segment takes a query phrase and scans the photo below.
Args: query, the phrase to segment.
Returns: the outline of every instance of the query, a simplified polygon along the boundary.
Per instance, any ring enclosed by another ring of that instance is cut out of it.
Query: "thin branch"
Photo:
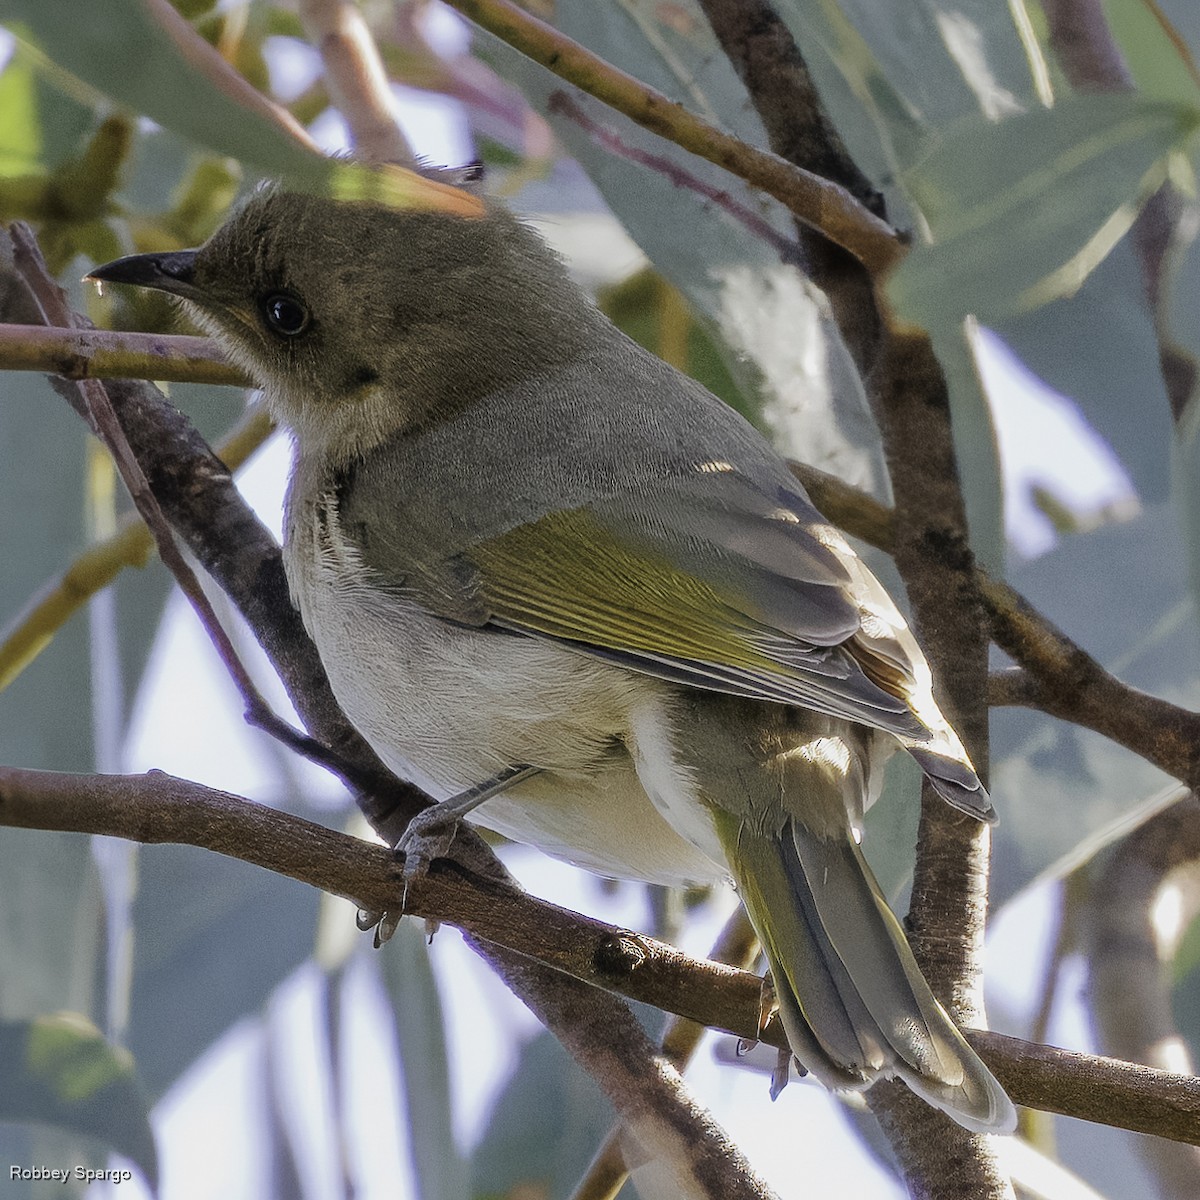
[[[804,236],[810,277],[827,295],[844,342],[852,354],[880,425],[899,518],[894,524],[895,560],[907,587],[917,629],[938,634],[926,644],[942,705],[959,731],[981,775],[986,779],[988,723],[986,696],[988,638],[977,591],[951,429],[947,381],[927,335],[896,328],[880,306],[875,277],[819,232]],[[923,790],[911,905],[906,923],[914,953],[934,991],[959,1021],[982,1024],[982,960],[990,841],[986,829],[950,813],[927,784]],[[700,0],[718,38],[742,80],[766,128],[772,149],[800,167],[831,175],[882,209],[882,200],[856,166],[825,113],[800,49],[768,0]],[[1011,1197],[1013,1191],[990,1141],[956,1127],[897,1085],[872,1088],[867,1101],[880,1120],[911,1190],[924,1197]]]
[[[109,451],[135,505],[151,533],[160,556],[190,604],[242,698],[246,719],[304,756],[323,765],[329,765],[332,752],[311,737],[296,730],[274,713],[259,691],[192,570],[176,544],[172,532],[138,460],[134,454],[105,389],[97,379],[81,379],[74,384],[85,419]],[[16,268],[37,301],[48,324],[70,327],[82,320],[71,311],[64,294],[47,271],[31,228],[19,221],[10,227]],[[338,765],[338,773],[346,774],[345,767]]]
[[[994,641],[1025,669],[1023,704],[1100,733],[1144,758],[1190,786],[1200,786],[1200,715],[1122,683],[1087,654],[1010,587],[978,571],[979,584]]]
[[[989,638],[979,596],[951,430],[948,385],[927,336],[886,331],[872,383],[896,505],[896,563],[907,588],[916,629],[932,668],[939,704],[958,731],[983,781],[988,779],[988,717],[986,698]],[[905,924],[913,954],[935,993],[957,1020],[966,1025],[983,1024],[982,974],[990,844],[988,827],[951,810],[924,781],[911,901]],[[920,1104],[908,1091],[893,1083],[875,1089],[867,1098],[893,1146],[910,1187],[922,1197],[986,1196],[999,1200],[1014,1195],[993,1141],[951,1125],[944,1115]]]
[[[375,162],[394,162],[412,166],[415,161],[413,151],[396,120],[393,99],[385,69],[373,37],[359,8],[347,0],[300,0],[299,14],[308,38],[321,55],[326,85],[334,104],[347,123],[358,157]]]
[[[1020,667],[1009,667],[992,672],[989,676],[987,694],[989,707],[1036,707],[1035,695],[1037,685],[1027,671]]]
[[[1008,585],[996,582],[977,566],[975,575],[987,606],[992,638],[1027,669],[993,676],[989,683],[989,703],[1033,707],[1100,732],[1190,785],[1200,786],[1200,716],[1126,685],[1106,671]],[[50,371],[65,378],[110,378],[153,379],[250,385],[248,378],[223,362],[213,342],[203,338],[0,324],[0,368]],[[144,537],[121,530],[110,543],[88,549],[40,594],[47,606],[39,615],[29,608],[22,617],[33,622],[20,646],[5,647],[14,625],[0,636],[0,686],[41,635],[54,630],[88,597],[109,583],[122,567],[144,562]],[[868,494],[817,468],[793,462],[792,469],[823,513],[842,529],[889,553],[895,548],[895,513]]]
[[[190,24],[167,0],[141,0],[151,17],[175,43],[186,60],[207,77],[216,88],[238,104],[270,122],[305,149],[321,156],[322,150],[303,127],[282,107],[265,96],[237,72]]]
[[[144,567],[154,550],[154,540],[138,512],[126,513],[115,533],[82,552],[65,570],[44,585],[0,632],[0,690],[8,686],[47,647],[59,629],[95,595],[111,584],[126,567]],[[237,470],[273,431],[273,425],[265,410],[258,407],[247,414],[216,448],[218,456],[231,472]]]
[[[1133,80],[1123,56],[1109,30],[1102,0],[1044,0],[1050,45],[1072,86],[1083,91],[1127,91],[1133,89]]]
[[[883,217],[882,196],[855,163],[823,105],[807,65],[786,23],[766,0],[699,0],[700,6],[720,44],[746,88],[766,130],[769,144],[781,157],[821,177],[839,183],[877,216]]]
[[[886,218],[883,198],[853,160],[825,110],[799,46],[769,0],[699,0],[720,45],[742,81],[765,128],[770,148],[793,165],[843,186],[881,220]],[[873,375],[882,325],[871,276],[851,255],[817,231],[798,224],[798,234],[805,247],[805,274],[827,297],[843,340],[865,381]]]
[[[1195,1070],[1174,1013],[1170,967],[1180,939],[1200,910],[1200,800],[1193,794],[1157,814],[1127,837],[1116,848],[1094,880],[1084,909],[1092,1021],[1101,1048],[1131,1060],[1177,1071]],[[1155,1178],[1162,1200],[1189,1200],[1200,1187],[1200,1149],[1153,1140],[1138,1146]],[[1161,900],[1172,902],[1172,919],[1164,924],[1159,918]]]
[[[991,680],[989,687],[999,702],[1021,704],[1099,732],[1191,786],[1200,786],[1200,715],[1125,684],[1111,674],[1007,584],[993,579],[976,564],[972,572],[987,614],[991,638],[1023,668],[1020,674]],[[792,471],[808,490],[818,508],[837,526],[884,551],[895,552],[895,513],[858,489],[804,464],[791,463]]]
[[[325,762],[356,789],[359,806],[383,839],[395,845],[413,813],[431,803],[418,789],[391,776],[338,709],[317,653],[288,598],[278,546],[237,495],[225,466],[215,459],[183,415],[170,407],[152,386],[125,380],[89,384],[106,391],[136,457],[142,462],[173,525],[238,607],[275,666],[307,727],[333,750]],[[510,953],[482,941],[473,947],[530,1006],[601,1087],[639,1140],[674,1170],[681,1195],[703,1200],[770,1200],[770,1194],[726,1135],[697,1105],[676,1073],[658,1056],[628,1008],[616,998],[565,979],[560,973],[528,960],[513,961]],[[464,824],[451,847],[455,858],[483,877],[502,881],[507,874],[480,838]],[[77,384],[54,378],[52,384],[78,405]],[[395,905],[396,889],[377,905],[363,905],[381,913]],[[27,297],[10,295],[5,303],[23,305]]]
[[[576,1058],[585,1062],[616,1111],[640,1156],[654,1160],[669,1194],[687,1200],[774,1200],[774,1194],[724,1131],[688,1094],[677,1071],[655,1048],[627,1006],[617,1003],[614,1021],[612,998],[576,979],[559,980],[554,993],[555,1009],[549,1012],[542,1002],[545,993],[533,985],[546,970],[518,952],[503,952],[490,957],[503,979]],[[478,945],[469,935],[468,944]]]
[[[630,1162],[630,1148],[624,1127],[619,1123],[610,1130],[571,1195],[570,1200],[614,1200],[638,1162]],[[708,956],[709,961],[749,970],[759,953],[759,944],[744,908],[739,904],[722,929]],[[675,1068],[682,1071],[691,1059],[699,1045],[705,1029],[705,1025],[674,1014],[669,1021],[662,1038],[662,1052]]]
[[[119,332],[89,329],[0,324],[0,370],[37,371],[73,380],[92,378],[132,378],[171,382],[190,382],[246,387],[256,386],[242,370],[230,364],[214,342],[204,337]]]
[[[776,155],[757,149],[712,126],[666,96],[610,64],[507,0],[449,0],[451,6],[531,59],[655,133],[734,174],[779,200],[795,215],[855,256],[874,276],[897,264],[906,250],[895,231],[863,206],[843,187],[791,165]]]
[[[158,772],[131,776],[80,775],[0,767],[0,826],[109,835],[148,844],[178,843],[198,846],[293,878],[377,911],[392,907],[403,884],[403,865],[389,850],[242,798]],[[483,878],[440,859],[426,877],[409,883],[408,899],[412,915],[454,924],[471,935],[581,980],[739,1037],[758,1037],[762,982],[754,974],[690,957],[662,942],[569,911],[530,896],[509,883]],[[993,1033],[967,1031],[967,1037],[1019,1104],[1200,1145],[1200,1079],[1039,1045]],[[776,1021],[761,1032],[761,1039],[777,1047],[787,1044]]]

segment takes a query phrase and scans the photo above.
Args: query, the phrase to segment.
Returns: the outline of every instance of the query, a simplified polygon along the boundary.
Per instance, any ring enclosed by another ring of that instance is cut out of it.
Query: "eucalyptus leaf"
[[[1145,196],[1165,178],[1170,154],[1186,150],[1200,120],[1200,107],[1148,102],[1132,94],[1070,96],[1054,106],[993,122],[980,117],[960,122],[941,136],[920,162],[904,178],[929,227],[931,242],[914,249],[889,280],[888,292],[898,311],[922,325],[951,323],[972,312],[987,323],[1074,292],[1128,228]]]
[[[98,879],[86,836],[0,827],[0,1014],[11,1019],[67,1008],[93,1016],[100,926]],[[4,570],[0,573],[0,625],[7,624],[83,542],[83,473],[85,438],[83,424],[37,375],[7,375],[0,407],[0,504],[9,516],[3,535]],[[77,620],[61,631],[35,664],[0,694],[0,761],[33,768],[86,771],[94,766],[89,658],[86,625]]]
[[[1124,681],[1192,709],[1200,692],[1200,630],[1188,592],[1186,557],[1172,509],[1161,504],[1131,522],[1064,538],[1055,551],[1013,572],[1012,585],[1089,653]],[[1080,848],[1136,812],[1173,782],[1161,770],[1102,736],[1031,710],[999,709],[992,718],[992,790],[1000,820],[995,832],[991,894],[998,905],[1057,863],[1074,862]],[[1080,597],[1104,596],[1104,603],[1080,603]]]
[[[555,23],[565,34],[706,119],[719,124],[744,141],[765,146],[766,133],[742,85],[698,5],[688,3],[669,10],[654,0],[619,0],[610,6],[597,5],[589,0],[561,0],[555,7]]]
[[[911,166],[932,132],[974,113],[995,117],[1035,106],[1045,97],[1047,68],[1030,33],[1023,0],[1011,5],[997,5],[988,0],[967,0],[952,6],[924,0],[903,5],[883,5],[865,0],[777,0],[776,10],[788,26],[816,82],[826,110],[861,168],[882,187],[894,188],[903,170]],[[898,215],[899,194],[888,192],[894,217]]]
[[[516,1071],[494,1103],[483,1138],[473,1154],[471,1196],[476,1200],[498,1200],[524,1194],[555,1197],[569,1195],[613,1122],[613,1111],[597,1087],[550,1034],[542,1032],[524,1047]]]
[[[1172,978],[1177,987],[1184,982],[1188,976],[1200,969],[1200,918],[1194,917],[1189,923],[1177,945],[1175,954],[1170,965]],[[1193,1032],[1192,1042],[1194,1057],[1200,1048],[1200,1024]],[[1195,982],[1200,986],[1200,978]]]
[[[28,57],[17,55],[6,65],[0,75],[0,174],[4,176],[32,172],[44,164],[42,129],[37,110],[37,87],[35,71]]]
[[[250,163],[266,173],[317,184],[325,177],[325,164],[261,115],[252,112],[223,92],[191,61],[148,5],[127,0],[57,0],[53,5],[37,0],[5,0],[0,17],[7,24],[18,18],[34,37],[38,46],[57,66],[106,96],[209,149]]]
[[[108,1043],[91,1023],[77,1014],[62,1013],[21,1021],[0,1021],[0,1121],[31,1122],[95,1139],[135,1162],[152,1188],[157,1186],[157,1157],[146,1095],[128,1053]],[[61,1161],[52,1165],[67,1169]]]
[[[1164,30],[1172,42],[1173,52],[1194,79],[1198,72],[1196,48],[1200,46],[1200,8],[1190,0],[1155,0],[1154,5],[1143,3],[1142,7],[1158,11],[1168,23]],[[1119,41],[1122,37],[1122,30],[1114,15],[1110,20]],[[1138,52],[1135,48],[1126,49],[1122,44],[1123,53],[1134,54]],[[1147,35],[1148,50],[1153,48],[1154,41]],[[1177,36],[1182,45],[1175,42]]]
[[[1192,1064],[1200,1062],[1200,970],[1196,967],[1200,958],[1200,934],[1194,921],[1179,949],[1186,955],[1185,962],[1171,966],[1175,982],[1171,995],[1172,1009],[1177,1030],[1183,1039]]]
[[[776,11],[786,24],[816,84],[824,106],[859,167],[880,185],[894,184],[915,147],[920,145],[928,130],[927,117],[921,113],[920,106],[895,85],[876,48],[835,0],[777,0]],[[892,20],[886,7],[874,6],[868,29],[876,33],[882,53],[888,53],[890,41],[880,23]],[[930,60],[931,48],[941,62],[940,50],[923,41],[923,70],[938,69]]]
[[[276,986],[311,955],[320,893],[291,879],[189,846],[150,847],[140,858],[140,886],[132,914],[136,948],[132,988],[129,1044],[150,1093],[159,1096],[192,1061],[239,1018],[258,1014]]]
[[[1186,560],[1192,596],[1200,602],[1200,407],[1193,403],[1184,414],[1177,430],[1178,435],[1173,444],[1173,494],[1186,540]]]
[[[468,1194],[469,1170],[455,1143],[449,1067],[443,1009],[421,923],[405,919],[382,950],[378,959],[392,1010],[400,1056],[410,1151],[419,1190],[419,1200],[459,1200]]]
[[[1152,315],[1145,304],[1141,269],[1133,248],[1125,241],[1086,279],[1076,295],[1049,303],[1034,312],[1011,315],[993,327],[1017,355],[1048,386],[1077,403],[1090,425],[1107,441],[1132,480],[1144,503],[1161,503],[1169,495],[1173,435],[1171,410],[1162,380],[1158,340]]]
[[[1200,103],[1200,83],[1197,79],[1195,63],[1186,47],[1171,36],[1175,32],[1166,21],[1164,10],[1170,6],[1125,0],[1105,0],[1103,6],[1109,29],[1116,42],[1133,83],[1145,97],[1163,101],[1196,105]],[[1200,33],[1194,18],[1195,6],[1188,4],[1183,12],[1192,12],[1193,32]]]
[[[1020,110],[1033,98],[1034,84],[1028,44],[1023,42],[1008,5],[997,5],[987,0],[961,0],[953,5],[926,0],[900,5],[881,5],[864,0],[785,0],[781,8],[839,10],[860,34],[891,86],[928,127],[940,127],[972,111],[994,118]]]

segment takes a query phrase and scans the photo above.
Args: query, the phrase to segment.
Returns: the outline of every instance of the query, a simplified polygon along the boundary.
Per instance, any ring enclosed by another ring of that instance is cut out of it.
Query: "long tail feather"
[[[722,835],[746,909],[763,945],[774,977],[782,1021],[797,1059],[827,1085],[839,1089],[867,1087],[878,1076],[901,1078],[918,1094],[973,1132],[1009,1132],[1015,1125],[1015,1109],[993,1075],[969,1047],[923,979],[902,932],[856,843],[849,837],[818,837],[792,817],[778,833],[756,833],[744,823]]]

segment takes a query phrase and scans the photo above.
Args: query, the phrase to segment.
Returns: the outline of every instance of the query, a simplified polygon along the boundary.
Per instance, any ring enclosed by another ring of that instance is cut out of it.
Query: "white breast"
[[[373,589],[352,547],[339,538],[335,521],[327,521],[318,544],[316,520],[295,525],[284,556],[293,594],[320,653],[339,705],[387,765],[439,800],[462,792],[517,764],[538,765],[543,773],[480,806],[477,822],[601,874],[669,884],[712,882],[725,876],[725,868],[677,833],[646,795],[629,754],[632,715],[665,693],[665,685],[549,641],[451,625],[411,601]],[[312,536],[297,536],[301,526]]]

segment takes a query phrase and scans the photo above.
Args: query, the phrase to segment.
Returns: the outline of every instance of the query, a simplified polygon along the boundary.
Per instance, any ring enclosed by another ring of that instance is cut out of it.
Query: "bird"
[[[622,334],[591,302],[538,234],[498,201],[480,196],[480,216],[406,209],[265,185],[196,250],[131,255],[93,270],[89,278],[165,291],[262,387],[266,406],[293,439],[285,512],[284,562],[292,595],[346,715],[390,768],[437,799],[424,833],[461,816],[601,875],[676,886],[732,880],[764,950],[787,1043],[799,1066],[836,1091],[856,1091],[893,1077],[972,1132],[1006,1133],[1015,1127],[1014,1105],[932,993],[862,852],[862,821],[893,751],[910,753],[940,797],[970,818],[991,823],[995,811],[960,740],[936,704],[928,662],[890,596],[760,433],[729,406]]]

